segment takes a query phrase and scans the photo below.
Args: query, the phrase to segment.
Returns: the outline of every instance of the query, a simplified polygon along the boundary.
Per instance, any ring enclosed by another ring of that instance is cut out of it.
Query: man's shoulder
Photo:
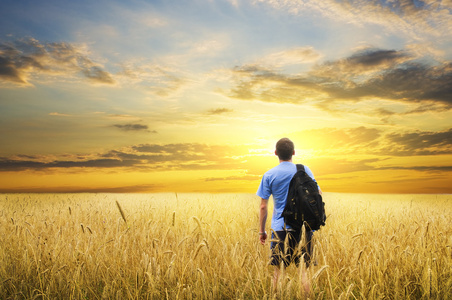
[[[281,174],[291,173],[295,173],[296,169],[296,165],[291,162],[282,162],[269,170],[264,174],[267,176],[277,176]]]

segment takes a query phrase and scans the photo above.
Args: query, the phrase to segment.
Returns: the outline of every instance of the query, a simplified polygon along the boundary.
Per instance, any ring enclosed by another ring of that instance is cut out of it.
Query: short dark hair
[[[294,152],[294,144],[290,139],[286,138],[281,138],[276,144],[276,153],[279,159],[283,161],[287,161],[291,159]]]

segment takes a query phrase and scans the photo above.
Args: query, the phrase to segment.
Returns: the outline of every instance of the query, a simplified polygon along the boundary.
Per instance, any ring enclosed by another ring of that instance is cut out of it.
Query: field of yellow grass
[[[0,299],[271,299],[276,296],[282,299],[298,299],[306,296],[301,286],[301,271],[293,266],[289,267],[281,281],[278,295],[272,295],[271,283],[272,269],[268,265],[269,245],[259,245],[257,233],[259,198],[249,194],[0,194]],[[326,227],[315,233],[315,259],[318,263],[307,270],[311,284],[310,299],[452,299],[452,195],[377,195],[324,193],[328,218]]]

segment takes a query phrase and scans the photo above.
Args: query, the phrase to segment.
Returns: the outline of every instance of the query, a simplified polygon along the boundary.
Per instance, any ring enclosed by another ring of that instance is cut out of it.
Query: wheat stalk
[[[328,268],[330,267],[327,265],[325,265],[323,266],[313,275],[312,280],[314,281]]]
[[[207,245],[203,242],[199,244],[196,250],[194,255],[193,260],[195,260],[199,252],[202,247],[206,246]]]
[[[200,220],[195,216],[193,216],[193,218],[196,222],[198,226],[201,236],[203,236],[202,228]]]
[[[116,204],[118,208],[122,218],[127,225],[127,222],[124,212],[121,207],[118,201],[116,201]]]

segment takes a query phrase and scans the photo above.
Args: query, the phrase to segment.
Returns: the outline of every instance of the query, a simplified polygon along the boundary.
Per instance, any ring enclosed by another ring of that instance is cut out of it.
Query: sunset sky
[[[2,0],[0,4],[0,192],[255,192],[264,172],[279,163],[273,149],[278,138],[290,137],[297,147],[294,162],[308,164],[324,192],[390,193],[452,193],[452,0],[433,1],[295,0],[291,1],[263,0],[130,1]]]

